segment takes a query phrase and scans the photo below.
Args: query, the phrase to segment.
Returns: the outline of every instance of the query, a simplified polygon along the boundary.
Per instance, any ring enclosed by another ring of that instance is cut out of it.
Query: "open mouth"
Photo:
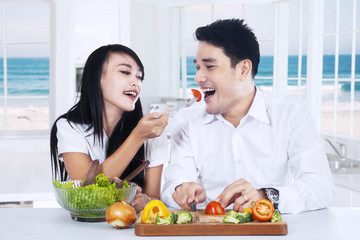
[[[128,96],[133,97],[131,98],[136,98],[138,94],[136,91],[124,91],[123,93]]]
[[[205,99],[215,94],[216,90],[212,88],[204,88],[206,89],[202,89],[204,93],[204,97]]]

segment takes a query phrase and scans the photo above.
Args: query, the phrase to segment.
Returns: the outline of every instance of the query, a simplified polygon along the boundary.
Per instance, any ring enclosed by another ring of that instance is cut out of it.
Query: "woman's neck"
[[[118,111],[114,111],[104,110],[103,113],[103,127],[107,137],[110,137],[114,129],[121,118],[123,114],[123,112]]]

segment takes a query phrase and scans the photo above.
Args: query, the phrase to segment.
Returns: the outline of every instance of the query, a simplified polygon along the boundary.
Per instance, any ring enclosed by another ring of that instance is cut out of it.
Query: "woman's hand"
[[[134,130],[135,133],[139,135],[144,141],[148,139],[153,138],[160,136],[163,132],[168,123],[169,113],[167,112],[161,113],[157,112],[153,112],[144,116],[139,122]]]
[[[138,187],[137,190],[135,197],[135,198],[131,204],[133,206],[137,213],[139,213],[143,208],[144,210],[145,205],[151,200],[146,194],[142,193],[142,188],[140,187]]]

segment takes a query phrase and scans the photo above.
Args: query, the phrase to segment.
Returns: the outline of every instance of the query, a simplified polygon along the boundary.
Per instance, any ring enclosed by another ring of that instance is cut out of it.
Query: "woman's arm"
[[[159,166],[147,168],[145,171],[145,186],[144,193],[141,192],[141,189],[138,191],[134,200],[131,205],[135,208],[136,212],[138,212],[143,209],[150,200],[155,199],[160,199],[161,181],[161,180],[163,165],[159,165]]]
[[[162,176],[163,165],[159,165],[159,166],[148,168],[146,169],[145,174],[145,186],[144,193],[148,195],[151,199],[160,199],[161,184],[161,180]]]
[[[152,113],[147,115],[146,115],[140,120],[138,124],[121,146],[97,168],[96,174],[102,173],[112,179],[121,175],[135,155],[144,142],[145,140],[159,136],[163,131],[167,124],[168,120],[168,114],[166,113],[159,115],[161,113]],[[88,169],[92,160],[89,155],[83,153],[73,152],[62,153],[65,166],[69,175],[70,179],[85,179],[87,174]],[[72,160],[76,158],[76,162]]]

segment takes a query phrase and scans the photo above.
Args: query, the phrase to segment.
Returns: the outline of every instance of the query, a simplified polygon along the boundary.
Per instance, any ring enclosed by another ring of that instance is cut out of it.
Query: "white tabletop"
[[[123,229],[123,230],[113,228],[105,222],[89,223],[79,222],[72,220],[68,212],[60,208],[0,208],[0,239],[4,240],[11,239],[45,239],[50,240],[59,239],[63,240],[76,239],[84,239],[89,240],[94,239],[98,240],[113,239],[159,239],[159,237],[139,237],[135,235],[134,228]],[[271,239],[289,239],[293,240],[316,239],[359,239],[360,213],[360,208],[331,208],[321,210],[297,214],[284,214],[282,219],[288,223],[288,235],[282,236],[211,236],[165,237],[161,239]]]

